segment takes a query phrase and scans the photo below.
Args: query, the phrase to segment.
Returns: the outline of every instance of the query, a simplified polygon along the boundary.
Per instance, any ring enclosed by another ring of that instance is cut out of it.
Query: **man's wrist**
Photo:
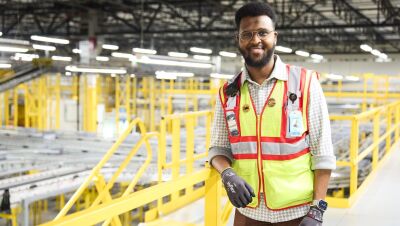
[[[311,204],[311,206],[314,206],[324,212],[325,212],[328,206],[328,204],[325,200],[321,199],[314,199]]]

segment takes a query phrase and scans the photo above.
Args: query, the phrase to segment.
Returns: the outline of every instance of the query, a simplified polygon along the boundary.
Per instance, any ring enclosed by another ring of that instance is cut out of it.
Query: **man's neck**
[[[246,65],[249,75],[250,76],[252,80],[261,85],[270,75],[272,73],[275,63],[275,57],[272,57],[270,61],[263,67],[259,68],[251,67]]]

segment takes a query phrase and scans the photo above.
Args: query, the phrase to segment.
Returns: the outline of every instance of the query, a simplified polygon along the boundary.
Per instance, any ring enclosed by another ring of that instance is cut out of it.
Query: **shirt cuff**
[[[219,155],[224,156],[230,161],[230,164],[232,164],[233,160],[233,156],[230,148],[218,147],[212,147],[209,149],[208,158],[208,162],[211,164],[213,158]]]
[[[312,161],[311,165],[311,169],[313,170],[320,169],[328,169],[332,170],[336,169],[336,158],[335,156],[327,155],[323,155],[319,156],[312,156],[311,162]]]

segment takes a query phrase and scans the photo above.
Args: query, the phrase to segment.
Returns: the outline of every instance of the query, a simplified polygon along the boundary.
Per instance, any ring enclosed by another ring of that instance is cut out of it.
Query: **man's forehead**
[[[246,17],[242,18],[240,24],[240,29],[245,29],[249,26],[254,25],[258,25],[267,28],[273,28],[273,23],[271,19],[271,18],[266,15],[260,15],[262,16]]]

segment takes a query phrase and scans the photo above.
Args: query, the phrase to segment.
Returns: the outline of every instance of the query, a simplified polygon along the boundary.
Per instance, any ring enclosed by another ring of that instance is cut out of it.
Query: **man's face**
[[[268,16],[264,15],[263,16],[247,17],[242,18],[240,24],[238,41],[239,45],[239,49],[244,58],[246,65],[253,67],[260,68],[265,66],[271,59],[273,55],[277,39],[277,34],[274,30],[273,22]],[[246,33],[249,34],[249,32],[253,32],[252,37],[249,41],[239,36]],[[261,38],[257,35],[260,34]]]

